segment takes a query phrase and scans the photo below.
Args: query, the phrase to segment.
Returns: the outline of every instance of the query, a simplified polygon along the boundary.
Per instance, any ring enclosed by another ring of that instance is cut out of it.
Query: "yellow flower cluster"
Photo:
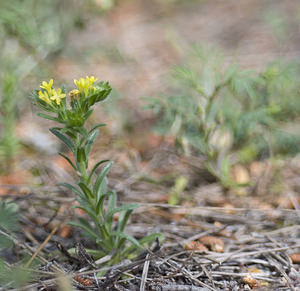
[[[88,94],[89,89],[92,89],[94,92],[96,88],[93,85],[98,79],[93,76],[90,77],[86,76],[86,78],[81,78],[78,80],[76,80],[75,78],[74,83],[77,87],[80,92],[84,92],[85,95],[89,95]]]
[[[53,83],[53,79],[51,79],[48,84],[47,82],[43,81],[41,86],[39,87],[42,89],[44,89],[44,91],[41,91],[41,90],[38,92],[39,96],[39,98],[48,104],[51,104],[53,100],[54,101],[55,101],[57,105],[60,105],[62,99],[66,97],[66,94],[62,92],[62,90],[63,89],[59,88],[57,90],[52,88]]]
[[[62,92],[61,88],[56,89],[58,90],[52,88],[53,83],[53,79],[51,79],[48,83],[45,81],[43,81],[41,86],[40,87],[43,91],[41,90],[38,92],[39,98],[45,102],[50,105],[54,100],[58,106],[59,105],[60,105],[62,99],[66,97],[66,94]],[[96,89],[93,85],[98,79],[93,76],[90,77],[86,76],[86,78],[81,78],[78,80],[75,79],[74,82],[78,89],[75,89],[69,92],[69,96],[73,99],[74,98],[78,98],[79,94],[83,93],[87,96],[90,90],[90,93],[95,91]]]

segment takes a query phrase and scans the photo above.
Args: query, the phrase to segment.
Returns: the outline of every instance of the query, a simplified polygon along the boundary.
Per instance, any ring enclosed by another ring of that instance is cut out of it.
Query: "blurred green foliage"
[[[39,75],[41,70],[41,65],[58,54],[62,49],[64,44],[71,29],[77,23],[79,16],[79,7],[74,0],[46,0],[42,1],[34,0],[29,0],[25,1],[19,0],[12,1],[8,0],[0,0],[0,48],[1,50],[0,61],[1,70],[0,77],[0,160],[2,163],[1,172],[9,172],[12,166],[12,160],[17,151],[19,143],[15,133],[15,126],[21,101],[21,97],[26,89],[26,80]]]
[[[12,202],[1,200],[0,203],[0,285],[4,290],[8,290],[12,288],[22,288],[29,280],[34,274],[26,268],[25,264],[28,260],[28,254],[18,249],[18,259],[16,259],[16,255],[14,253],[14,249],[17,237],[21,229],[20,226],[20,222],[19,209],[18,205]],[[40,263],[36,260],[35,262],[36,266]]]
[[[149,106],[158,115],[158,124],[155,129],[163,135],[170,134],[176,136],[176,144],[183,152],[202,156],[206,168],[227,186],[231,185],[230,170],[232,165],[238,163],[245,163],[257,159],[266,158],[272,155],[280,155],[295,154],[299,152],[299,133],[293,127],[300,115],[299,81],[300,67],[298,63],[286,63],[282,61],[277,61],[270,64],[261,72],[240,69],[236,64],[226,65],[220,53],[211,48],[207,49],[199,46],[194,48],[193,54],[187,57],[184,65],[175,68],[174,76],[175,81],[168,93],[158,98],[150,98]]]
[[[16,85],[17,81],[15,75],[8,72],[2,72],[1,77],[2,84],[1,88],[1,96],[6,96],[0,99],[0,114],[1,118],[0,121],[4,128],[3,132],[1,136],[0,145],[0,159],[4,161],[4,165],[6,172],[9,172],[11,167],[11,161],[13,157],[17,151],[19,143],[14,133],[15,127],[15,112],[17,104],[18,99],[15,98],[16,92]]]
[[[5,232],[9,231],[10,232],[15,232],[19,230],[19,224],[18,207],[16,204],[12,203],[7,203],[3,201],[0,201],[0,223],[1,221],[0,230],[1,230]],[[0,232],[0,251],[1,251],[10,247],[14,244],[13,243],[9,237],[4,235]]]
[[[6,0],[2,0],[0,3],[0,19],[1,29],[4,33],[6,37],[13,37],[20,43],[22,48],[28,50],[30,54],[35,54],[37,53],[43,55],[51,53],[55,53],[62,49],[65,40],[70,30],[78,18],[76,6],[76,2],[69,0],[45,0],[41,1],[35,0],[25,0],[27,1],[17,0],[12,1]]]
[[[13,266],[8,265],[4,260],[0,259],[0,281],[1,287],[6,288],[1,290],[8,290],[14,288],[21,288],[17,290],[22,290],[23,286],[28,282],[32,275],[32,272],[29,271],[23,268],[19,265]]]
[[[95,1],[97,5],[100,6],[101,9],[104,10],[108,10],[114,7],[115,6],[117,1],[115,0],[94,0],[94,3]]]

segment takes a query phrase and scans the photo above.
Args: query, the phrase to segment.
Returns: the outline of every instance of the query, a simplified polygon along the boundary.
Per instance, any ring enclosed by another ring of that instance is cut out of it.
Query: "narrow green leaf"
[[[53,109],[51,109],[46,106],[40,102],[39,101],[37,102],[34,101],[33,104],[34,105],[38,107],[44,111],[50,112],[53,113]]]
[[[93,132],[95,130],[100,127],[106,126],[106,124],[102,123],[98,123],[100,124],[97,124],[93,127],[90,129],[89,134]]]
[[[93,210],[93,208],[92,210],[89,206],[85,205],[84,206],[82,205],[75,205],[71,207],[74,208],[80,209],[87,213],[94,222],[98,224],[98,222],[99,224],[98,219],[96,215]]]
[[[106,240],[110,240],[110,245],[113,242],[109,239],[111,239],[111,232],[108,232],[106,226],[103,222],[101,223],[97,222],[99,223],[96,224],[100,232],[102,237]]]
[[[88,96],[84,103],[87,103],[89,108],[90,107],[92,106],[97,102],[98,102],[102,101],[107,98],[107,97],[111,91],[111,88],[107,88],[109,87],[105,86],[106,87],[102,86],[100,87],[96,86],[97,90],[95,91],[97,92],[92,95]]]
[[[89,176],[88,179],[87,184],[89,185],[91,182],[93,176],[98,167],[102,164],[106,162],[109,162],[109,160],[103,160],[101,161],[96,164],[95,165],[91,171]]]
[[[110,194],[111,196],[112,191],[109,192],[105,194],[102,194],[99,200],[96,205],[96,210],[97,216],[101,216],[100,215],[103,217],[104,208],[103,205],[104,207],[104,202],[105,198],[109,197]]]
[[[111,168],[113,164],[113,162],[109,162],[106,166],[104,166],[97,178],[94,185],[93,190],[93,191],[95,194],[98,202],[99,198],[100,200],[101,194],[101,187],[100,187],[103,180],[107,175]]]
[[[93,199],[93,195],[94,196],[92,192],[89,187],[86,186],[83,182],[79,182],[78,185],[84,193],[85,194],[87,198],[89,198]]]
[[[100,186],[99,191],[100,195],[96,197],[99,198],[100,200],[100,197],[104,194],[102,193],[107,193],[107,182],[108,184],[107,180],[108,181],[107,177],[104,177],[104,178]]]
[[[153,241],[157,238],[159,238],[161,240],[165,239],[161,233],[153,233],[151,234],[146,236],[139,240],[139,245],[141,245],[141,246],[146,243],[149,243]],[[122,254],[124,256],[129,256],[127,255],[136,249],[136,247],[134,244],[132,247],[132,245],[127,248],[126,248]]]
[[[88,135],[88,131],[83,127],[77,127],[77,131],[83,136],[83,140],[85,140],[86,139]]]
[[[92,231],[95,232],[95,230],[92,225],[91,225],[87,219],[80,217],[77,218],[80,223],[88,228]]]
[[[158,239],[163,240],[164,238],[164,236],[160,233],[153,233],[151,234],[146,236],[139,240],[139,243],[142,244],[148,243],[153,241],[157,238],[160,238]]]
[[[96,239],[98,239],[98,236],[94,233],[95,232],[91,230],[84,225],[80,224],[82,223],[73,222],[69,222],[68,224],[73,226],[78,227],[82,229],[88,233],[90,235]]]
[[[112,193],[109,198],[108,205],[108,212],[112,212],[116,207],[116,202],[117,198],[116,193],[115,191],[112,191]]]
[[[86,198],[85,197],[81,191],[74,186],[68,183],[60,183],[57,185],[62,186],[68,188],[68,189],[77,194],[82,198]]]
[[[131,210],[123,211],[121,212],[119,216],[117,229],[119,232],[123,232],[130,216],[133,211],[133,209],[129,209]]]
[[[75,146],[71,140],[64,135],[59,132],[59,129],[61,128],[51,128],[50,131],[56,136],[64,143],[67,145],[70,150],[74,153],[75,149]]]
[[[117,249],[120,250],[121,250],[122,247],[126,241],[126,238],[117,237]]]
[[[59,153],[59,155],[66,159],[73,168],[75,171],[79,171],[78,170],[74,164],[70,159],[71,158],[69,158],[65,155],[63,153]]]
[[[93,109],[91,109],[87,111],[84,116],[84,118],[86,121],[93,112]]]
[[[65,132],[67,136],[68,135],[71,139],[76,139],[77,134],[76,130],[75,130],[72,128],[65,128]]]
[[[94,131],[90,134],[89,135],[87,139],[86,140],[85,147],[86,151],[86,155],[88,159],[92,146],[94,143],[99,133],[99,132],[100,131],[96,130]]]
[[[112,213],[115,208],[116,210],[116,202],[117,198],[116,193],[115,191],[112,191],[112,193],[109,197],[108,204],[108,213]],[[112,215],[111,218],[112,219],[106,219],[106,222],[108,227],[108,231],[110,232],[112,231],[113,217]]]
[[[124,211],[133,210],[139,207],[140,206],[136,203],[130,203],[132,204],[127,204],[114,208],[113,210],[109,211],[105,218],[105,221],[109,222],[110,221],[111,221],[114,214],[119,212]]]
[[[38,113],[37,115],[40,117],[50,120],[61,123],[64,123],[62,122],[57,118],[43,113]]]
[[[134,238],[134,237],[127,234],[123,232],[112,232],[112,235],[117,237],[124,238],[129,241],[137,248],[143,248],[143,247],[139,242],[139,241]]]

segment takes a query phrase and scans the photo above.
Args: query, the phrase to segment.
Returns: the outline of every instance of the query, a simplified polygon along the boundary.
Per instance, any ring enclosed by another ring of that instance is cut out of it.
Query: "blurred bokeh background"
[[[149,158],[148,152],[161,145],[162,141],[175,144],[181,153],[211,159],[206,168],[227,186],[233,167],[238,165],[238,184],[248,183],[249,163],[270,158],[294,157],[299,153],[300,119],[299,84],[300,28],[300,3],[295,0],[284,1],[270,0],[217,1],[195,0],[87,0],[83,1],[61,0],[18,0],[12,1],[0,0],[0,74],[0,150],[2,183],[26,183],[29,176],[32,183],[44,184],[40,177],[44,172],[45,159],[51,165],[60,146],[47,130],[49,125],[35,116],[35,111],[27,97],[44,80],[55,79],[55,87],[63,83],[70,89],[73,85],[73,80],[88,75],[110,82],[113,88],[112,96],[93,116],[94,120],[106,122],[108,126],[99,145],[99,156],[102,152],[112,158],[118,157],[124,162],[131,155],[140,161]],[[207,103],[212,102],[212,113],[200,131],[199,127],[202,121],[191,117],[197,116],[198,100],[205,107]],[[209,142],[213,147],[207,147],[201,136],[211,125]],[[8,172],[30,171],[12,178]],[[201,102],[194,96],[204,91],[205,95]],[[63,166],[57,161],[53,168],[61,174],[59,168]],[[217,96],[213,101],[204,100],[215,92]],[[174,77],[174,66],[178,74]],[[123,149],[125,154],[119,157]]]

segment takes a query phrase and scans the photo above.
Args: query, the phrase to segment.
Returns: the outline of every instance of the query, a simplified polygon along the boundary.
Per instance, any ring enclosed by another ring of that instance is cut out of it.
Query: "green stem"
[[[78,170],[80,174],[80,179],[84,184],[88,186],[88,182],[87,184],[88,178],[88,161],[82,161],[78,162],[79,166]],[[73,142],[75,146],[75,149],[73,154],[74,158],[75,160],[76,158],[76,153],[80,146],[81,137],[80,139],[80,133],[76,131],[77,132],[74,132],[75,137],[73,138]]]
[[[80,167],[81,181],[82,182],[86,185],[88,186],[88,182],[87,184],[88,179],[88,175],[85,161],[81,161],[79,164]]]
[[[80,174],[80,181],[86,185],[88,187],[89,187],[89,183],[88,162],[89,161],[83,160],[77,163],[80,165],[78,170]],[[105,226],[100,223],[101,218],[99,218],[99,221],[94,221],[96,227],[100,233],[101,237],[104,241],[110,239],[110,245],[113,246],[113,242],[111,237]],[[74,155],[75,160],[76,158],[76,154],[75,154],[81,145],[85,143],[85,140],[81,140],[84,138],[82,137],[81,137],[79,132],[76,132],[75,137],[73,140],[75,146]],[[94,199],[88,197],[90,207],[94,212],[96,215],[95,203]],[[109,249],[109,244],[105,243],[103,246],[107,249],[108,247]]]

